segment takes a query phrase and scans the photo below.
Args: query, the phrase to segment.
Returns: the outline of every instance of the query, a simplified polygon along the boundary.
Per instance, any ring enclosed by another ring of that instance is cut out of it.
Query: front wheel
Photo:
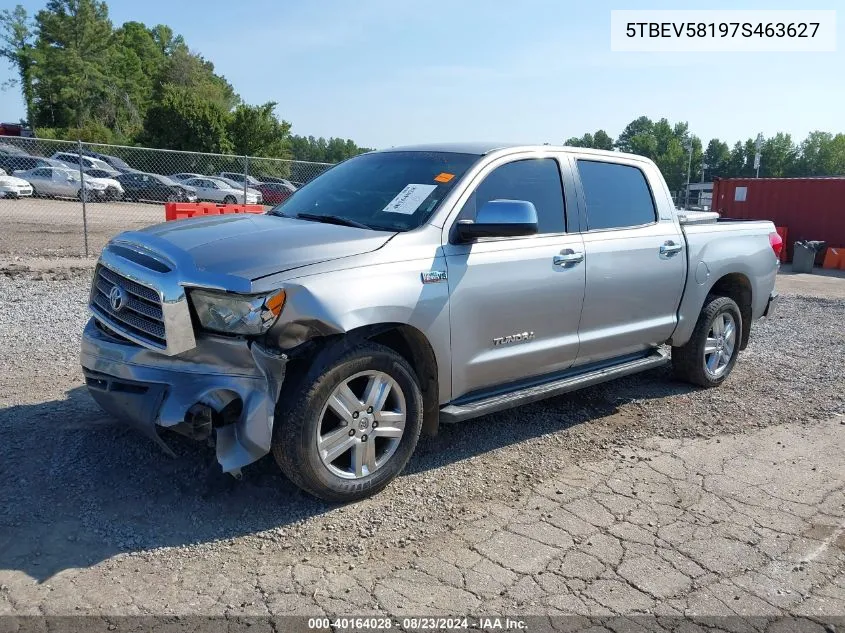
[[[674,372],[677,378],[703,387],[714,387],[722,383],[732,371],[738,357],[741,339],[742,325],[742,318],[738,305],[729,297],[709,296],[700,314],[691,338],[685,345],[672,348],[672,362]]]
[[[306,374],[295,387],[284,390],[277,406],[273,434],[272,452],[279,466],[293,483],[316,497],[332,502],[351,502],[377,493],[389,484],[404,468],[416,447],[423,421],[422,394],[414,371],[404,358],[388,347],[366,342],[352,349],[327,349],[317,355]]]
[[[223,203],[226,204],[234,204],[237,202],[235,197],[231,195],[228,195],[224,198]]]

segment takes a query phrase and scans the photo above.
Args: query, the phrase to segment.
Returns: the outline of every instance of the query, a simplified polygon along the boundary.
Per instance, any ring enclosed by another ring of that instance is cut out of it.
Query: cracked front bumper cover
[[[172,454],[157,432],[158,426],[179,431],[192,407],[199,402],[214,408],[224,394],[239,398],[243,405],[236,421],[215,428],[217,458],[224,472],[237,473],[242,467],[259,459],[270,451],[275,407],[284,377],[287,357],[244,340],[210,336],[198,338],[196,348],[175,356],[166,356],[106,334],[92,319],[86,325],[82,338],[81,361],[89,391],[104,410],[144,433]]]

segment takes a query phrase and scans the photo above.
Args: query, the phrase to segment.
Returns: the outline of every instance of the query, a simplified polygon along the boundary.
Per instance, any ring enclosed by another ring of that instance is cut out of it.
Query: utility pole
[[[756,171],[755,177],[759,179],[759,173],[761,161],[761,149],[763,141],[763,137],[762,133],[758,133],[755,144],[756,148],[754,163],[754,167]]]
[[[688,164],[686,184],[685,209],[689,207],[690,184],[691,172],[691,165],[693,146],[691,139],[688,146],[689,153],[688,160]]]

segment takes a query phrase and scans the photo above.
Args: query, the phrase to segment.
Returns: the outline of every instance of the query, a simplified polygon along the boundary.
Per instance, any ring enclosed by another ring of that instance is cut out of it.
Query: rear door
[[[38,168],[31,172],[31,176],[29,179],[38,193],[44,195],[56,195],[56,189],[53,184],[53,170],[49,168]]]
[[[68,171],[57,169],[52,169],[49,184],[51,194],[58,196],[66,196],[71,197],[75,195],[79,187],[76,181],[76,175],[72,176]],[[68,179],[74,178],[73,182]]]
[[[565,202],[562,183],[564,179],[571,185],[570,174],[555,156],[540,153],[498,159],[480,173],[460,212],[453,220],[474,219],[476,210],[489,200],[502,199],[527,200],[534,204],[539,218],[539,234],[530,236],[480,239],[470,244],[456,242],[453,229],[444,248],[447,263],[450,298],[453,399],[472,393],[567,369],[575,360],[578,352],[578,329],[585,283],[582,239],[578,231],[577,206],[574,193]],[[561,255],[574,256],[575,262],[563,263]]]
[[[140,182],[137,174],[125,174],[120,180],[124,187],[126,193],[136,197],[140,195],[139,188]]]
[[[662,184],[657,169],[646,163],[591,156],[574,158],[574,173],[578,187],[586,262],[586,285],[583,309],[579,330],[580,350],[576,365],[580,365],[638,352],[666,341],[675,329],[678,308],[686,279],[686,256],[683,237],[673,215],[666,213],[661,216],[657,209],[666,207],[668,193],[662,190],[653,191],[650,182]],[[651,181],[643,170],[655,170]]]

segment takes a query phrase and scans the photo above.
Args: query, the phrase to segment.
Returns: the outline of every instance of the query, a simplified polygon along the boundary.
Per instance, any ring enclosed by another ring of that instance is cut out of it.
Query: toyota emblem
[[[120,312],[127,303],[127,297],[126,292],[120,285],[114,285],[109,292],[109,300],[111,308],[115,312]]]

